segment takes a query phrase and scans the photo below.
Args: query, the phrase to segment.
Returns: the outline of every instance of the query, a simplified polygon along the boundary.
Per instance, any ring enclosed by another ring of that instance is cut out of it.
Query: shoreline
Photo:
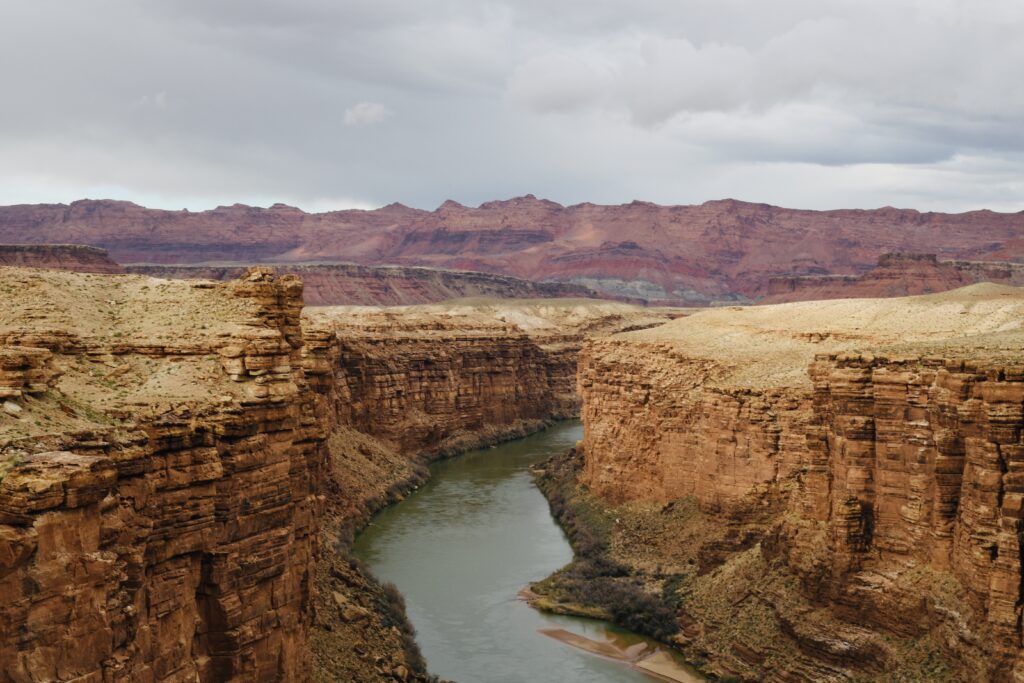
[[[646,641],[624,648],[617,646],[613,640],[598,641],[561,628],[537,629],[541,634],[593,655],[621,663],[656,679],[673,683],[704,683],[707,679],[688,670],[683,666],[677,663],[663,644],[653,645]]]
[[[537,582],[532,583],[519,592],[519,597],[533,608],[551,613],[582,617],[604,622],[635,633],[660,647],[670,658],[672,667],[678,667],[688,678],[679,679],[667,678],[660,672],[660,666],[639,669],[645,673],[671,681],[681,680],[687,683],[716,680],[714,676],[704,671],[687,659],[685,664],[696,673],[688,672],[671,659],[673,653],[683,658],[684,654],[668,637],[658,637],[625,624],[611,609],[592,600],[566,600],[559,594],[559,582],[564,574],[586,563],[606,566],[611,575],[616,575],[626,568],[615,563],[602,536],[602,532],[583,510],[575,509],[565,495],[566,489],[575,485],[574,469],[581,454],[577,449],[572,449],[560,457],[553,458],[530,469],[535,483],[548,502],[552,517],[568,538],[573,554],[572,562]],[[665,609],[666,605],[648,604],[643,605],[638,602],[636,611]],[[595,586],[594,595],[601,596],[599,582],[607,577],[582,579]],[[557,638],[568,644],[601,655],[588,645]],[[570,633],[574,640],[589,641],[600,646],[604,644]],[[672,626],[678,630],[675,609],[671,613]],[[633,594],[637,599],[649,596],[639,590]]]

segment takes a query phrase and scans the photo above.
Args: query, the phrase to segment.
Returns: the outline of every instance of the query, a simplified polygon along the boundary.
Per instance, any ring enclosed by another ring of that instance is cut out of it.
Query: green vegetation
[[[368,583],[380,588],[369,592],[373,600],[373,612],[379,616],[381,627],[388,629],[394,627],[398,629],[406,663],[414,672],[425,675],[427,671],[427,664],[416,642],[416,630],[407,617],[405,600],[398,588],[392,583],[379,581],[360,560],[350,555],[343,560]],[[436,677],[430,676],[428,680],[437,681]]]
[[[549,611],[602,618],[635,632],[665,641],[677,632],[678,588],[682,578],[670,577],[664,582],[661,592],[650,592],[645,577],[632,574],[629,568],[613,559],[609,552],[609,540],[614,520],[587,497],[578,495],[576,487],[576,475],[582,463],[581,455],[574,449],[547,461],[544,473],[537,477],[537,484],[548,499],[552,512],[568,536],[575,554],[574,561],[548,578],[534,585],[533,590],[542,597],[534,605]]]
[[[7,474],[21,462],[22,458],[21,456],[15,456],[5,459],[0,459],[0,481],[3,481]]]

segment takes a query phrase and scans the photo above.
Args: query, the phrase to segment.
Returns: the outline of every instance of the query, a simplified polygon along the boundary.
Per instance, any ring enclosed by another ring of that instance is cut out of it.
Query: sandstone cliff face
[[[88,273],[121,273],[125,271],[110,258],[105,250],[82,245],[56,244],[0,244],[0,266],[54,269]]]
[[[1024,215],[979,211],[953,215],[887,208],[875,210],[803,211],[724,199],[695,206],[659,206],[641,201],[619,206],[578,205],[567,207],[530,196],[488,203],[472,209],[450,201],[431,212],[393,205],[372,211],[342,211],[311,215],[281,204],[264,209],[238,205],[202,212],[150,210],[127,202],[81,201],[66,205],[11,206],[0,209],[0,241],[36,243],[74,242],[107,248],[117,261],[126,263],[284,262],[325,262],[386,263],[491,272],[533,280],[553,279],[583,284],[614,296],[640,297],[648,301],[678,305],[706,305],[713,302],[752,300],[764,295],[769,277],[802,275],[858,275],[871,267],[880,255],[894,251],[933,252],[943,259],[1016,261],[1024,257]]]
[[[338,340],[337,384],[343,398],[339,401],[340,421],[365,433],[395,441],[400,451],[411,453],[451,450],[479,435],[503,431],[515,432],[519,427],[575,414],[579,406],[574,384],[578,350],[584,339],[626,329],[650,327],[679,316],[680,312],[581,300],[556,300],[552,301],[476,303],[375,309],[358,307],[310,308],[305,313],[312,326],[329,329]]]
[[[1021,501],[1016,462],[1024,426],[1024,371],[1021,357],[1024,298],[1017,289],[980,285],[947,294],[887,301],[857,300],[704,312],[662,327],[587,343],[581,356],[580,376],[585,432],[581,482],[622,519],[611,544],[636,567],[676,567],[686,578],[681,643],[714,659],[718,672],[783,681],[862,678],[886,680],[913,658],[918,676],[933,655],[948,680],[1024,680],[1019,609],[1022,600]],[[698,511],[677,523],[664,515],[691,500]],[[713,597],[723,591],[739,596],[732,602]]]
[[[743,498],[753,488],[778,482],[806,462],[803,430],[809,418],[810,399],[802,392],[779,389],[760,391],[707,385],[708,361],[675,353],[663,347],[629,348],[616,341],[599,341],[588,344],[580,358],[579,389],[584,398],[582,412],[588,456],[582,479],[598,496],[615,504],[638,498],[666,503],[682,496],[694,496],[705,510],[721,509]]]
[[[945,291],[981,282],[990,282],[1014,286],[1024,285],[1024,264],[992,261],[939,261],[935,254],[887,254],[880,257],[876,266],[865,274],[841,276],[813,275],[774,277],[769,280],[766,295],[759,303],[772,303],[843,298],[891,297],[925,294]]]
[[[363,266],[351,264],[268,266],[276,273],[297,275],[303,280],[306,306],[353,305],[387,306],[431,303],[467,297],[529,298],[598,297],[597,293],[583,286],[557,282],[537,282],[487,273],[393,266]],[[125,272],[162,278],[229,280],[238,278],[246,269],[241,266],[170,266],[128,265]]]
[[[955,349],[937,357],[886,357],[834,354],[819,358],[810,369],[815,383],[815,426],[807,432],[812,455],[799,494],[799,515],[787,523],[780,547],[811,597],[836,604],[839,612],[906,636],[921,635],[945,621],[962,620],[949,644],[966,678],[1010,681],[1024,678],[1019,609],[1022,599],[1021,521],[1024,499],[1020,478],[1021,431],[1024,424],[1024,365],[1018,353],[984,358]],[[899,575],[911,567],[923,567],[952,576],[964,589],[969,613],[945,614],[940,605],[906,599],[914,593],[900,584]]]
[[[302,367],[300,326],[301,282],[257,273],[236,284],[218,286],[11,270],[2,275],[2,287],[19,291],[18,306],[4,306],[0,326],[7,390],[16,407],[0,415],[0,458],[13,466],[0,481],[0,681],[49,681],[306,680],[309,674],[308,637],[325,437]],[[160,315],[143,316],[153,306]],[[93,307],[77,309],[87,299]]]

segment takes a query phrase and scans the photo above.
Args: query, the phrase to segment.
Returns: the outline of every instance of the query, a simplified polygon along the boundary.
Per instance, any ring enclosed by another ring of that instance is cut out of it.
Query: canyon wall
[[[946,291],[981,282],[990,282],[1013,286],[1024,286],[1024,264],[993,261],[939,261],[935,254],[912,254],[898,253],[881,255],[876,266],[864,274],[843,276],[813,275],[771,277],[768,282],[766,295],[759,303],[775,303],[844,298],[892,297],[925,294]]]
[[[577,353],[585,338],[660,324],[680,312],[635,307],[617,303],[580,300],[542,300],[393,307],[317,307],[304,311],[306,348],[319,349],[316,376],[336,394],[327,410],[336,425],[327,443],[330,453],[323,546],[327,549],[317,571],[317,613],[313,634],[314,680],[392,681],[418,669],[410,638],[402,633],[402,623],[389,614],[389,599],[373,581],[345,559],[352,532],[367,522],[373,512],[402,498],[427,478],[425,463],[435,457],[521,435],[544,426],[549,420],[574,414],[579,406],[574,386]]]
[[[516,431],[542,421],[575,415],[580,404],[575,389],[576,360],[583,340],[626,330],[657,326],[684,313],[669,309],[646,309],[617,303],[580,300],[477,303],[379,308],[347,307],[310,308],[304,314],[313,327],[330,330],[339,342],[337,383],[343,397],[339,404],[340,420],[364,433],[395,441],[400,450],[407,453],[450,451],[482,435]]]
[[[306,306],[345,305],[391,306],[441,302],[452,299],[476,297],[531,298],[598,297],[597,293],[583,286],[557,282],[538,282],[488,273],[394,266],[366,266],[351,264],[288,265],[264,265],[280,275],[291,274],[303,279]],[[242,266],[175,266],[127,265],[125,272],[168,279],[208,279],[224,281],[238,278],[246,269]]]
[[[301,282],[257,272],[234,284],[217,286],[4,269],[1,286],[18,296],[1,309],[6,401],[0,414],[0,457],[8,467],[0,491],[0,681],[51,681],[308,680],[308,637],[326,431],[316,416],[301,357]]]
[[[1024,363],[1018,353],[987,353],[983,359],[971,349],[952,348],[927,357],[832,354],[822,356],[811,366],[815,397],[814,426],[807,431],[811,453],[793,509],[798,513],[786,520],[777,548],[802,581],[805,594],[833,605],[840,615],[905,636],[921,635],[943,622],[958,620],[947,643],[967,680],[1013,681],[1024,677],[1024,650],[1021,645],[1022,559],[1021,541],[1024,488],[1021,481],[1024,416]],[[962,589],[968,610],[960,614],[944,613],[940,605],[920,599],[899,577],[912,566],[952,577]]]
[[[679,313],[582,300],[375,309],[363,307],[302,310],[302,281],[257,267],[229,284],[0,267],[0,508],[0,681],[103,680],[427,681],[393,598],[344,557],[345,538],[373,512],[425,480],[424,463],[433,456],[525,433],[577,410],[573,381],[576,354],[585,337],[659,324]]]
[[[1021,489],[1018,472],[1024,426],[1023,295],[1016,288],[978,285],[944,294],[891,300],[849,300],[702,312],[661,327],[586,343],[581,357],[579,381],[585,426],[580,483],[617,517],[611,547],[621,561],[682,576],[679,644],[720,674],[783,681],[914,678],[1007,681],[1024,679],[1019,606],[1022,602]],[[685,509],[691,500],[696,511],[673,522],[669,510]],[[738,597],[722,601],[722,590]]]
[[[280,204],[265,208],[236,205],[200,212],[152,210],[128,202],[83,200],[69,204],[0,207],[0,240],[15,243],[79,243],[106,248],[118,262],[164,264],[235,262],[398,264],[495,273],[537,281],[555,280],[583,285],[604,293],[672,305],[703,306],[718,302],[751,301],[764,296],[770,277],[810,275],[858,275],[870,269],[882,254],[900,251],[936,253],[941,260],[1018,261],[1024,258],[1024,213],[1002,214],[986,211],[946,214],[897,209],[805,211],[731,200],[713,201],[694,206],[660,206],[645,202],[606,207],[587,203],[566,207],[530,196],[466,207],[450,200],[432,212],[394,204],[371,211],[353,210],[313,214]]]
[[[53,269],[90,273],[121,273],[125,270],[112,260],[104,249],[80,245],[58,244],[0,244],[0,266]]]
[[[706,510],[719,510],[744,497],[753,487],[778,481],[806,463],[804,429],[809,420],[811,400],[807,393],[780,388],[763,391],[707,385],[707,362],[662,347],[636,348],[613,339],[588,343],[580,357],[579,388],[584,399],[581,416],[584,423],[587,458],[582,480],[602,499],[617,503],[640,498],[665,503],[683,496],[694,496]]]

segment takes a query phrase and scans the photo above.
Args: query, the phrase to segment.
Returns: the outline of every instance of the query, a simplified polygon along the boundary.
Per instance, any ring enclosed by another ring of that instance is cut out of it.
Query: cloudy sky
[[[808,208],[900,206],[932,210],[1024,210],[1024,3],[1016,0],[311,0],[0,0],[0,204],[111,197],[159,207],[200,209],[237,201],[262,205],[282,201],[312,210],[383,205],[395,201],[431,209],[449,197],[467,204],[530,193],[560,201],[692,203],[726,197]]]

